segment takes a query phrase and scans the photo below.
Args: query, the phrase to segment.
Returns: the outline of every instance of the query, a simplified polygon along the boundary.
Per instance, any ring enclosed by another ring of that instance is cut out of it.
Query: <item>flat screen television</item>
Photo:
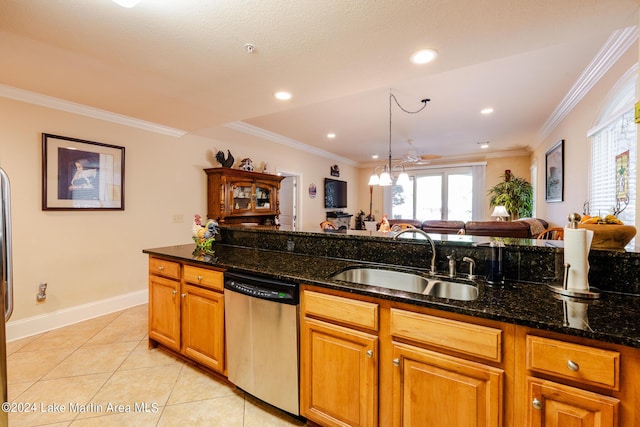
[[[347,182],[330,178],[325,178],[324,188],[325,192],[325,208],[329,209],[342,208],[347,208]]]

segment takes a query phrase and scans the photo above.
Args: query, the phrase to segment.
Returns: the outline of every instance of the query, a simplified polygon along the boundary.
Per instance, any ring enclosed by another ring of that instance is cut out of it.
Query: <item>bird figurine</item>
[[[195,214],[192,226],[192,236],[197,248],[209,253],[213,252],[212,244],[219,230],[217,221],[213,220],[207,220],[206,224],[202,225],[202,220],[201,215]]]
[[[225,158],[223,151],[218,151],[216,154],[216,160],[223,166],[221,167],[230,168],[233,166],[235,160],[231,153],[230,154],[230,150],[227,150],[228,156]]]
[[[198,237],[198,233],[202,228],[201,217],[199,214],[195,214],[194,219],[192,226],[192,233],[193,237]]]
[[[209,219],[211,220],[208,220],[205,227],[204,238],[207,239],[211,239],[211,238],[215,239],[215,237],[218,233],[218,223],[214,220]]]

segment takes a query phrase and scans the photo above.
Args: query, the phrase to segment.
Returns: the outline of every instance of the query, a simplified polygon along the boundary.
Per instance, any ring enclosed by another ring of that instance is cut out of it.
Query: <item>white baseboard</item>
[[[142,304],[148,303],[148,290],[144,290],[135,292],[57,311],[49,313],[15,321],[9,321],[6,325],[6,332],[7,342],[13,341],[83,321],[87,320]]]

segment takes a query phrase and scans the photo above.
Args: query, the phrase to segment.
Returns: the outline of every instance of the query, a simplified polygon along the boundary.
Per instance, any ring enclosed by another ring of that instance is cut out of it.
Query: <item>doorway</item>
[[[292,172],[279,171],[278,173],[285,178],[281,182],[279,194],[280,215],[279,216],[280,230],[287,231],[296,231],[298,228],[298,186],[300,175]]]

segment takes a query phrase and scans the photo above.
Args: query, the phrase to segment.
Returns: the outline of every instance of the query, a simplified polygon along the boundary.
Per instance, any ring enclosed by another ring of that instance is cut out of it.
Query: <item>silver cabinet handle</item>
[[[373,356],[373,350],[368,350],[366,353],[366,355],[368,358],[372,358]]]
[[[164,270],[164,266],[160,265],[159,267],[158,265],[158,270],[163,271]]]
[[[181,296],[183,298],[184,298],[188,295],[186,293],[182,293]]]
[[[571,360],[568,360],[567,363],[567,368],[572,371],[577,372],[579,369],[579,365],[575,362]]]
[[[532,406],[536,409],[538,410],[542,409],[542,403],[539,399],[535,398],[534,398],[532,402]]]
[[[400,362],[399,358],[394,358],[393,361],[393,365],[396,366],[400,366]]]
[[[172,295],[176,295],[178,293],[177,290],[172,290]]]
[[[199,276],[201,275],[197,276],[197,280],[200,281],[202,281],[203,277],[204,276]]]

